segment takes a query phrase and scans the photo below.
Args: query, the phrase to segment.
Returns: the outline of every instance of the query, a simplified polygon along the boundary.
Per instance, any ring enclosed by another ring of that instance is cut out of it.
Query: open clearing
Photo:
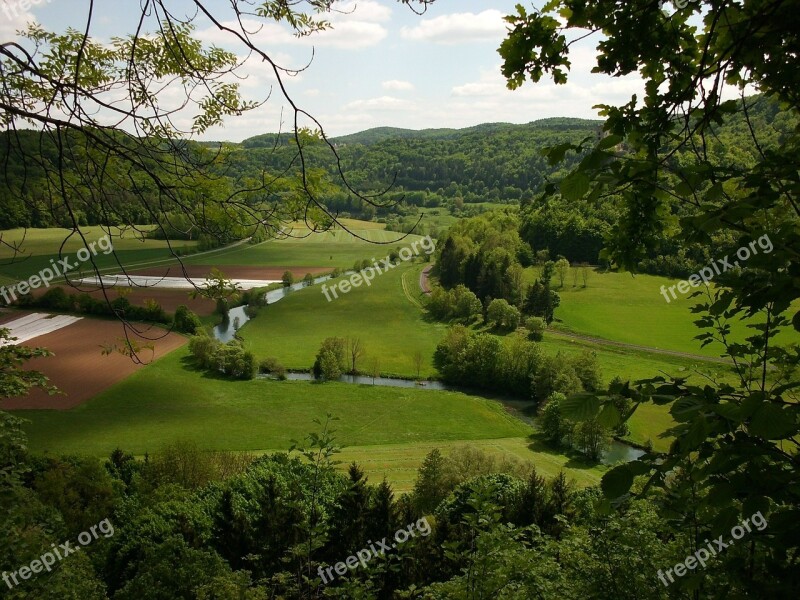
[[[101,394],[71,411],[25,411],[22,415],[30,419],[31,448],[37,451],[106,454],[118,446],[141,455],[176,439],[190,439],[207,448],[263,452],[283,450],[315,428],[312,421],[329,411],[340,417],[338,442],[349,447],[339,456],[343,461],[359,460],[373,479],[385,476],[400,490],[408,489],[425,454],[435,445],[446,450],[466,442],[490,451],[532,458],[543,473],[554,475],[563,467],[582,484],[595,483],[602,471],[536,444],[531,428],[502,412],[498,403],[460,393],[297,382],[229,382],[199,373],[189,365],[186,350],[175,351],[142,371],[122,356],[102,357],[99,344],[112,342],[122,334],[118,322],[108,321],[114,332],[102,341],[82,342],[90,365],[115,358],[131,369],[122,373],[119,366],[94,371],[114,371],[119,376],[84,394],[82,400]],[[403,263],[374,279],[370,287],[361,286],[328,303],[319,285],[294,291],[288,297],[261,310],[259,316],[240,329],[246,345],[260,359],[273,355],[290,368],[309,369],[323,338],[331,336],[359,336],[366,349],[358,368],[369,372],[375,365],[384,375],[417,376],[413,354],[422,353],[421,377],[436,376],[431,357],[449,325],[431,321],[423,311],[420,274],[427,264]],[[663,278],[639,276],[631,288],[629,275],[592,273],[586,289],[565,285],[557,315],[563,321],[558,326],[601,338],[661,347],[700,354],[691,338],[696,332],[687,303],[669,305],[657,294]],[[227,278],[277,280],[288,268],[299,280],[305,273],[320,274],[337,267],[350,268],[356,260],[386,257],[391,250],[412,243],[419,235],[397,241],[403,235],[353,222],[359,235],[386,245],[370,244],[339,230],[304,239],[273,240],[254,245],[245,243],[183,260],[189,277],[204,278],[215,264]],[[686,357],[668,356],[546,334],[542,347],[549,353],[573,354],[587,349],[596,352],[606,382],[616,375],[636,380],[662,374],[701,377],[693,372],[728,378],[727,367]],[[656,448],[664,451],[670,440],[657,437],[673,423],[664,407],[644,406],[631,418],[631,441],[642,443],[652,439]],[[184,303],[201,316],[212,315],[214,302],[189,299],[186,290],[135,287],[128,297],[136,305],[151,297],[169,311]],[[147,277],[183,277],[184,269],[173,260],[130,272]],[[654,330],[638,339],[629,324],[636,319]],[[657,337],[679,323],[683,331],[666,344]],[[40,407],[52,407],[63,398],[42,396]],[[122,287],[108,292],[116,297]],[[91,294],[102,298],[101,289]]]
[[[341,461],[341,467],[345,468],[354,461],[360,465],[373,483],[378,483],[385,476],[398,493],[411,491],[417,476],[417,470],[431,450],[438,447],[445,456],[456,448],[462,446],[471,446],[499,459],[511,457],[533,462],[539,473],[551,477],[558,474],[562,469],[581,486],[597,485],[605,471],[604,467],[587,465],[558,452],[535,439],[518,437],[454,442],[449,441],[417,444],[390,444],[379,446],[350,446],[345,448],[335,458]]]
[[[5,230],[1,232],[3,243],[0,247],[0,275],[8,280],[17,281],[24,280],[50,265],[50,260],[58,257],[60,249],[63,257],[73,256],[83,245],[81,238],[67,229],[53,228],[51,229],[21,229]],[[169,259],[172,251],[165,240],[141,239],[132,230],[122,231],[116,228],[111,228],[112,243],[119,261],[126,266],[135,262]],[[96,242],[107,234],[106,230],[98,226],[81,227],[81,231],[88,243]],[[98,247],[98,254],[93,258],[99,268],[119,267],[113,254],[106,255]],[[196,241],[174,241],[170,243],[174,250],[185,251],[196,247]],[[18,255],[5,245],[18,246]],[[141,230],[148,231],[153,228],[144,226]],[[86,265],[91,268],[91,262]]]
[[[221,270],[224,276],[228,278],[257,280],[258,279],[280,281],[285,271],[289,270],[296,279],[300,279],[307,273],[314,275],[320,275],[329,273],[331,269],[320,267],[297,266],[284,268],[280,267],[268,267],[238,266],[230,265]],[[131,271],[130,275],[158,277],[189,277],[193,279],[205,279],[217,267],[210,265],[188,264],[183,267],[179,266],[163,267],[153,267]]]
[[[84,318],[63,329],[37,337],[30,345],[49,349],[56,356],[35,358],[25,364],[25,369],[41,371],[64,394],[50,395],[36,387],[25,397],[10,398],[0,401],[0,409],[7,410],[32,409],[70,409],[78,406],[134,373],[146,370],[151,366],[135,364],[130,358],[114,352],[108,355],[102,355],[102,345],[115,343],[123,334],[123,327],[119,321]],[[160,337],[153,341],[154,351],[143,349],[140,357],[146,361],[163,356],[186,343],[186,338],[180,335],[157,328],[148,329],[141,325],[148,337]],[[65,434],[66,430],[55,430],[50,433],[55,437]]]
[[[358,261],[386,258],[393,249],[409,246],[423,237],[416,235],[408,235],[377,228],[354,229],[355,234],[369,241],[360,239],[341,229],[315,234],[309,237],[272,240],[253,245],[241,245],[233,250],[215,254],[213,263],[229,276],[228,269],[232,267],[277,267],[282,269],[303,270],[313,266],[327,272],[336,267],[349,269]],[[208,265],[209,260],[205,256],[188,256],[182,261],[186,264]]]

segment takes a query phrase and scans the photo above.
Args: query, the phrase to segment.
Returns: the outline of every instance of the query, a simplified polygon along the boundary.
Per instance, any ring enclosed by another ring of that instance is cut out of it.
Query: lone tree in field
[[[358,374],[358,362],[365,352],[365,349],[359,337],[347,337],[347,348],[350,365],[350,373],[354,375]]]
[[[563,288],[565,280],[570,268],[570,264],[568,260],[562,257],[556,261],[554,267],[559,279],[560,287]]]
[[[412,359],[416,373],[416,378],[419,380],[421,377],[421,369],[424,363],[424,357],[421,351],[418,350],[414,352]]]
[[[291,271],[288,270],[283,273],[282,278],[282,283],[284,287],[291,287],[294,283],[294,276]]]
[[[370,361],[369,366],[369,372],[371,376],[373,381],[373,385],[375,385],[376,379],[380,377],[380,360],[376,357]]]
[[[347,352],[346,348],[347,342],[344,338],[332,337],[324,340],[317,355],[312,369],[315,379],[323,379],[327,381],[335,381],[344,373],[347,368]]]

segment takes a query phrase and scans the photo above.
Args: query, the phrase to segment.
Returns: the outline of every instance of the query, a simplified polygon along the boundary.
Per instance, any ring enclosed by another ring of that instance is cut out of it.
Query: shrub
[[[238,340],[233,340],[227,344],[222,344],[215,339],[203,333],[191,337],[189,345],[189,349],[199,366],[208,370],[219,372],[234,378],[247,380],[254,378],[258,370],[255,357],[252,352],[246,351]]]
[[[574,357],[570,361],[574,371],[586,391],[598,391],[601,384],[601,375],[596,353],[592,351],[586,350]]]
[[[544,330],[546,329],[546,325],[544,319],[537,317],[529,317],[525,322],[525,326],[529,333],[528,336],[531,340],[539,342],[543,339]]]
[[[175,312],[173,324],[175,330],[182,333],[193,334],[202,326],[201,322],[198,316],[194,313],[185,305],[180,305]]]
[[[520,314],[518,308],[511,306],[505,299],[495,299],[490,302],[487,309],[487,321],[500,329],[514,330],[518,327],[520,319]]]
[[[322,345],[317,355],[313,368],[313,373],[316,379],[337,380],[347,369],[345,347],[345,340],[342,338],[332,337],[324,340]]]
[[[556,447],[561,446],[569,432],[569,424],[562,415],[560,407],[560,403],[566,399],[565,395],[557,392],[551,395],[539,412],[538,425],[546,441]]]
[[[68,295],[62,287],[55,287],[48,290],[38,301],[39,306],[56,311],[63,312],[71,311],[74,309],[72,297]]]
[[[269,357],[262,360],[259,366],[259,372],[272,375],[276,377],[280,380],[286,380],[286,368],[274,357]]]
[[[282,282],[284,287],[290,287],[294,282],[294,278],[293,274],[289,270],[285,271],[282,277]]]

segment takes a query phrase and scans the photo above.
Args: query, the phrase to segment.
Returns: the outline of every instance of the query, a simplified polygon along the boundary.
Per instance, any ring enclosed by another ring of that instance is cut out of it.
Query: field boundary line
[[[421,302],[420,302],[412,296],[407,283],[406,276],[416,270],[410,269],[404,272],[401,276],[401,284],[403,291],[405,295],[409,301],[420,309],[424,309],[424,307]]]
[[[581,334],[548,328],[546,334],[565,339],[578,340],[596,344],[603,346],[609,346],[660,355],[672,356],[687,359],[720,364],[731,365],[731,361],[722,358],[705,356],[673,350],[663,349],[647,346],[622,342]]]

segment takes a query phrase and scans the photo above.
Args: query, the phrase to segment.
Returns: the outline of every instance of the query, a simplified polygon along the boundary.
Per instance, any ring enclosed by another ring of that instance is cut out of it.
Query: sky
[[[382,126],[409,128],[460,128],[490,122],[526,123],[548,117],[599,118],[595,104],[622,104],[643,89],[639,77],[611,78],[591,72],[599,38],[590,38],[574,46],[570,56],[573,63],[568,84],[557,86],[546,79],[510,92],[500,72],[501,58],[496,51],[506,34],[505,14],[513,13],[518,0],[483,2],[476,0],[437,0],[422,17],[393,0],[346,0],[336,3],[341,12],[325,15],[334,28],[307,38],[295,39],[286,27],[265,21],[248,23],[260,48],[282,66],[293,70],[308,66],[297,76],[284,78],[288,93],[297,105],[315,116],[330,137]],[[264,106],[242,116],[228,118],[223,126],[207,130],[199,139],[238,141],[259,134],[291,128],[290,111],[265,63],[251,59],[243,67],[242,91],[247,99],[263,100],[273,91]],[[85,29],[89,0],[0,0],[0,40],[8,41],[25,22],[34,20],[50,31],[63,32],[68,26]],[[96,0],[91,30],[94,38],[103,41],[133,32],[139,16],[139,0]],[[206,21],[198,19],[195,37],[207,44],[213,44],[244,56],[244,48]],[[223,21],[231,17],[230,0],[205,0],[208,7]],[[178,14],[192,14],[188,0],[178,0],[166,3]]]

